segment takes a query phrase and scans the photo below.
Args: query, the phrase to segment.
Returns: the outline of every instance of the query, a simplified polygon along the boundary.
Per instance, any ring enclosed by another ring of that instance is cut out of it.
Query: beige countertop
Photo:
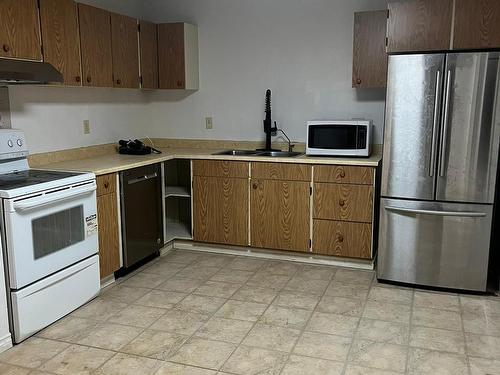
[[[369,166],[374,167],[378,166],[381,160],[381,155],[375,154],[367,158],[349,158],[327,157],[310,157],[305,155],[296,157],[273,157],[212,155],[219,150],[198,149],[188,148],[159,148],[163,154],[140,155],[142,156],[131,155],[109,154],[42,165],[37,166],[37,168],[82,171],[89,171],[99,175],[116,172],[146,165],[165,161],[173,159],[200,159],[260,162],[300,163],[309,164],[349,165],[356,166]]]

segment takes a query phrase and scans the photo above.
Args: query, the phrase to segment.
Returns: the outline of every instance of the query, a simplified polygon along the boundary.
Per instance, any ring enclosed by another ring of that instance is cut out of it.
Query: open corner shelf
[[[172,197],[182,197],[189,198],[191,197],[191,193],[189,188],[185,186],[166,186],[165,191],[165,198]]]

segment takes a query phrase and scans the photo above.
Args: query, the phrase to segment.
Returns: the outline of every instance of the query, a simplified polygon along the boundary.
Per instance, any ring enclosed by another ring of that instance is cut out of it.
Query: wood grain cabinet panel
[[[158,44],[157,25],[153,23],[144,21],[140,21],[140,58],[141,80],[141,88],[146,89],[158,89]]]
[[[193,160],[193,176],[220,177],[249,178],[249,162],[244,162],[221,160]]]
[[[65,85],[72,86],[82,86],[81,77],[80,44],[78,25],[78,15],[76,3],[72,0],[40,0],[40,15],[43,47],[44,51],[44,61],[53,65],[56,69],[62,73]]]
[[[375,168],[369,167],[347,166],[316,165],[314,168],[314,182],[321,182],[342,183],[351,184],[360,184],[373,185],[374,179]]]
[[[313,197],[314,205],[313,217],[317,219],[326,219],[348,221],[364,222],[368,223],[372,222],[373,210],[373,186],[354,185],[340,184],[314,183],[314,193]]]
[[[112,193],[116,191],[116,174],[114,173],[110,173],[112,174],[108,174],[97,176],[96,180],[97,188],[97,196],[100,196],[106,194]]]
[[[304,164],[288,164],[282,163],[260,162],[253,162],[251,165],[251,174],[252,178],[261,179],[286,180],[291,181],[311,181],[311,166]]]
[[[0,57],[4,57],[36,60],[42,60],[40,28],[37,0],[0,0]]]
[[[114,13],[111,13],[112,56],[113,68],[114,87],[133,88],[139,88],[139,66],[138,43],[138,31],[137,20],[133,18]]]
[[[313,253],[317,254],[344,257],[371,259],[372,228],[371,224],[357,223],[323,220],[314,220],[313,225],[313,240],[312,247]]]
[[[354,32],[353,57],[352,86],[356,88],[369,88],[386,87],[388,58],[385,47],[386,30],[387,20],[387,10],[380,11],[358,12],[354,14]]]
[[[500,1],[496,0],[455,0],[454,34],[453,49],[479,49],[500,48]]]
[[[248,179],[194,176],[193,181],[193,211],[194,241],[236,245],[248,245]]]
[[[450,46],[453,4],[453,0],[410,0],[408,1],[389,2],[388,6],[389,14],[387,29],[387,52],[392,53],[407,52],[440,51],[449,50]]]
[[[252,179],[250,191],[250,232],[251,246],[264,248],[300,251],[308,251],[310,234],[310,205],[309,182]]]
[[[108,11],[79,3],[78,5],[82,62],[83,82],[84,86],[113,87],[113,76],[112,53],[110,13]]]
[[[97,197],[99,246],[100,276],[103,278],[111,275],[120,268],[119,228],[118,223],[118,217],[117,198],[115,192]]]

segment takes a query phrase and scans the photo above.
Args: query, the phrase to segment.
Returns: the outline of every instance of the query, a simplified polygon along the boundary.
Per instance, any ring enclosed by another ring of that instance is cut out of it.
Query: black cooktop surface
[[[77,172],[55,171],[30,169],[26,170],[2,174],[0,174],[0,190],[10,190],[43,183],[75,176],[82,174]]]

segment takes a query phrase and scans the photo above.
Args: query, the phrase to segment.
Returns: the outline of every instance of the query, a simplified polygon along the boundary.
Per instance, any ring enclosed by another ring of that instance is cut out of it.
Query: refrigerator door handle
[[[436,83],[435,98],[434,107],[433,122],[431,146],[431,151],[429,167],[429,176],[432,177],[434,176],[436,160],[437,137],[439,117],[440,90],[441,71],[438,68],[436,75]]]
[[[487,213],[480,212],[464,211],[440,211],[420,209],[413,209],[401,207],[393,206],[385,206],[385,209],[391,211],[407,213],[421,214],[439,216],[443,216],[466,217],[483,217],[487,216]]]
[[[445,100],[443,121],[441,131],[441,140],[439,160],[439,176],[442,177],[445,175],[445,167],[446,147],[448,129],[449,115],[450,96],[451,86],[451,74],[453,73],[449,69],[446,74],[446,83]]]

